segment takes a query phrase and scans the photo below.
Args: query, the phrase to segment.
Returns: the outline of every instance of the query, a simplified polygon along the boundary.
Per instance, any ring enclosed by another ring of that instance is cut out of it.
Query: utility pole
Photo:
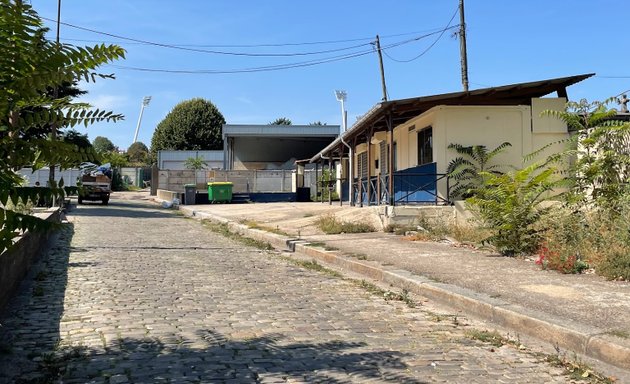
[[[461,70],[462,81],[463,89],[466,93],[469,90],[468,77],[467,52],[466,47],[466,37],[465,33],[466,29],[464,11],[464,0],[459,0],[460,27],[459,35],[460,39]]]
[[[379,59],[379,64],[381,77],[382,89],[383,94],[382,101],[387,101],[387,92],[385,78],[383,62],[379,36],[377,34],[376,36],[376,42],[375,42],[378,55]]]

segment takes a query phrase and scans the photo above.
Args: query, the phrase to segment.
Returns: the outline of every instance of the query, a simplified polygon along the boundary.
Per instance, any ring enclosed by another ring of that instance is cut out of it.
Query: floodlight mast
[[[143,114],[144,108],[148,106],[151,100],[152,96],[145,96],[143,99],[140,113],[133,141],[133,143],[136,143]]]
[[[342,120],[342,126],[340,136],[340,140],[348,149],[349,160],[348,161],[348,196],[349,204],[353,206],[353,175],[354,171],[353,162],[353,150],[351,146],[346,142],[344,140],[343,136],[347,130],[347,112],[345,109],[345,101],[347,98],[347,92],[342,90],[335,90],[335,95],[337,100],[341,102]],[[340,202],[344,199],[340,198]]]

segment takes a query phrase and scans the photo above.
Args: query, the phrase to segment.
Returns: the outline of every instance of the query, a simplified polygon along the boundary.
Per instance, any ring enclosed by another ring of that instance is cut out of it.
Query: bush
[[[375,232],[375,228],[371,224],[363,222],[353,223],[355,222],[345,222],[338,220],[333,214],[327,214],[319,217],[315,222],[318,228],[326,234],[355,233],[360,233]]]
[[[552,178],[554,170],[550,168],[540,171],[539,165],[533,165],[526,168],[499,175],[482,172],[484,182],[482,188],[478,189],[477,196],[467,199],[468,206],[475,215],[485,229],[489,230],[491,235],[483,241],[495,246],[498,251],[505,255],[510,256],[521,254],[533,254],[539,249],[542,239],[539,226],[539,222],[550,209],[542,207],[540,203],[545,200],[548,191],[552,189],[554,185]]]
[[[545,241],[539,252],[538,264],[545,268],[557,270],[564,273],[578,273],[590,266],[594,268],[597,273],[609,279],[619,279],[630,280],[630,222],[627,218],[630,213],[630,196],[619,200],[613,209],[595,208],[578,208],[574,206],[556,207],[546,219],[544,237]]]

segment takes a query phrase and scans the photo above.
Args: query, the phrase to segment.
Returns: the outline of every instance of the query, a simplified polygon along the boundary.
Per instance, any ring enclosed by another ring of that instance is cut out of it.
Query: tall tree
[[[93,110],[86,103],[73,103],[69,97],[54,98],[48,94],[49,90],[82,79],[87,82],[93,82],[98,77],[112,79],[113,75],[102,75],[95,72],[98,67],[123,57],[125,51],[117,46],[99,45],[87,48],[80,48],[65,44],[58,44],[42,39],[43,23],[31,6],[21,1],[0,0],[0,253],[12,244],[12,238],[25,230],[36,230],[50,226],[45,221],[7,209],[7,203],[10,199],[16,206],[18,202],[36,201],[44,194],[50,197],[63,195],[63,189],[54,185],[50,188],[20,188],[22,180],[15,170],[28,165],[36,170],[47,164],[56,164],[63,168],[71,167],[90,158],[85,152],[75,151],[75,145],[61,141],[53,141],[30,134],[31,131],[52,124],[70,128],[78,124],[88,125],[100,121],[117,121],[123,117],[108,111]]]
[[[116,150],[116,146],[107,138],[102,136],[97,136],[93,141],[92,145],[97,153],[102,154]]]
[[[62,132],[62,141],[72,144],[76,145],[76,150],[81,151],[93,151],[93,147],[88,138],[86,134],[82,134],[74,129],[70,129]]]
[[[148,147],[144,143],[140,142],[136,142],[131,144],[127,150],[127,154],[129,161],[137,165],[145,165],[148,159],[149,151]]]
[[[223,146],[221,131],[225,120],[223,116],[214,104],[207,100],[200,98],[195,98],[177,104],[173,109],[157,126],[151,141],[151,159],[156,159],[158,150],[220,150]]]
[[[280,117],[269,123],[269,125],[292,125],[292,121],[288,118],[284,117]]]

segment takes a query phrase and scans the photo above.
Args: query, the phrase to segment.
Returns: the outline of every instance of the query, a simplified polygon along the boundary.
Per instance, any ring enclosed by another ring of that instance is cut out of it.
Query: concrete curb
[[[630,369],[630,346],[619,344],[616,340],[593,327],[571,322],[528,309],[514,304],[450,284],[439,283],[405,270],[398,270],[385,267],[373,262],[356,260],[345,257],[334,251],[327,251],[311,246],[307,242],[255,229],[206,212],[201,212],[187,206],[180,206],[180,211],[189,216],[227,224],[230,231],[271,244],[274,248],[296,252],[337,267],[418,294],[442,304],[523,334],[536,338],[553,346],[563,348],[623,369]]]

